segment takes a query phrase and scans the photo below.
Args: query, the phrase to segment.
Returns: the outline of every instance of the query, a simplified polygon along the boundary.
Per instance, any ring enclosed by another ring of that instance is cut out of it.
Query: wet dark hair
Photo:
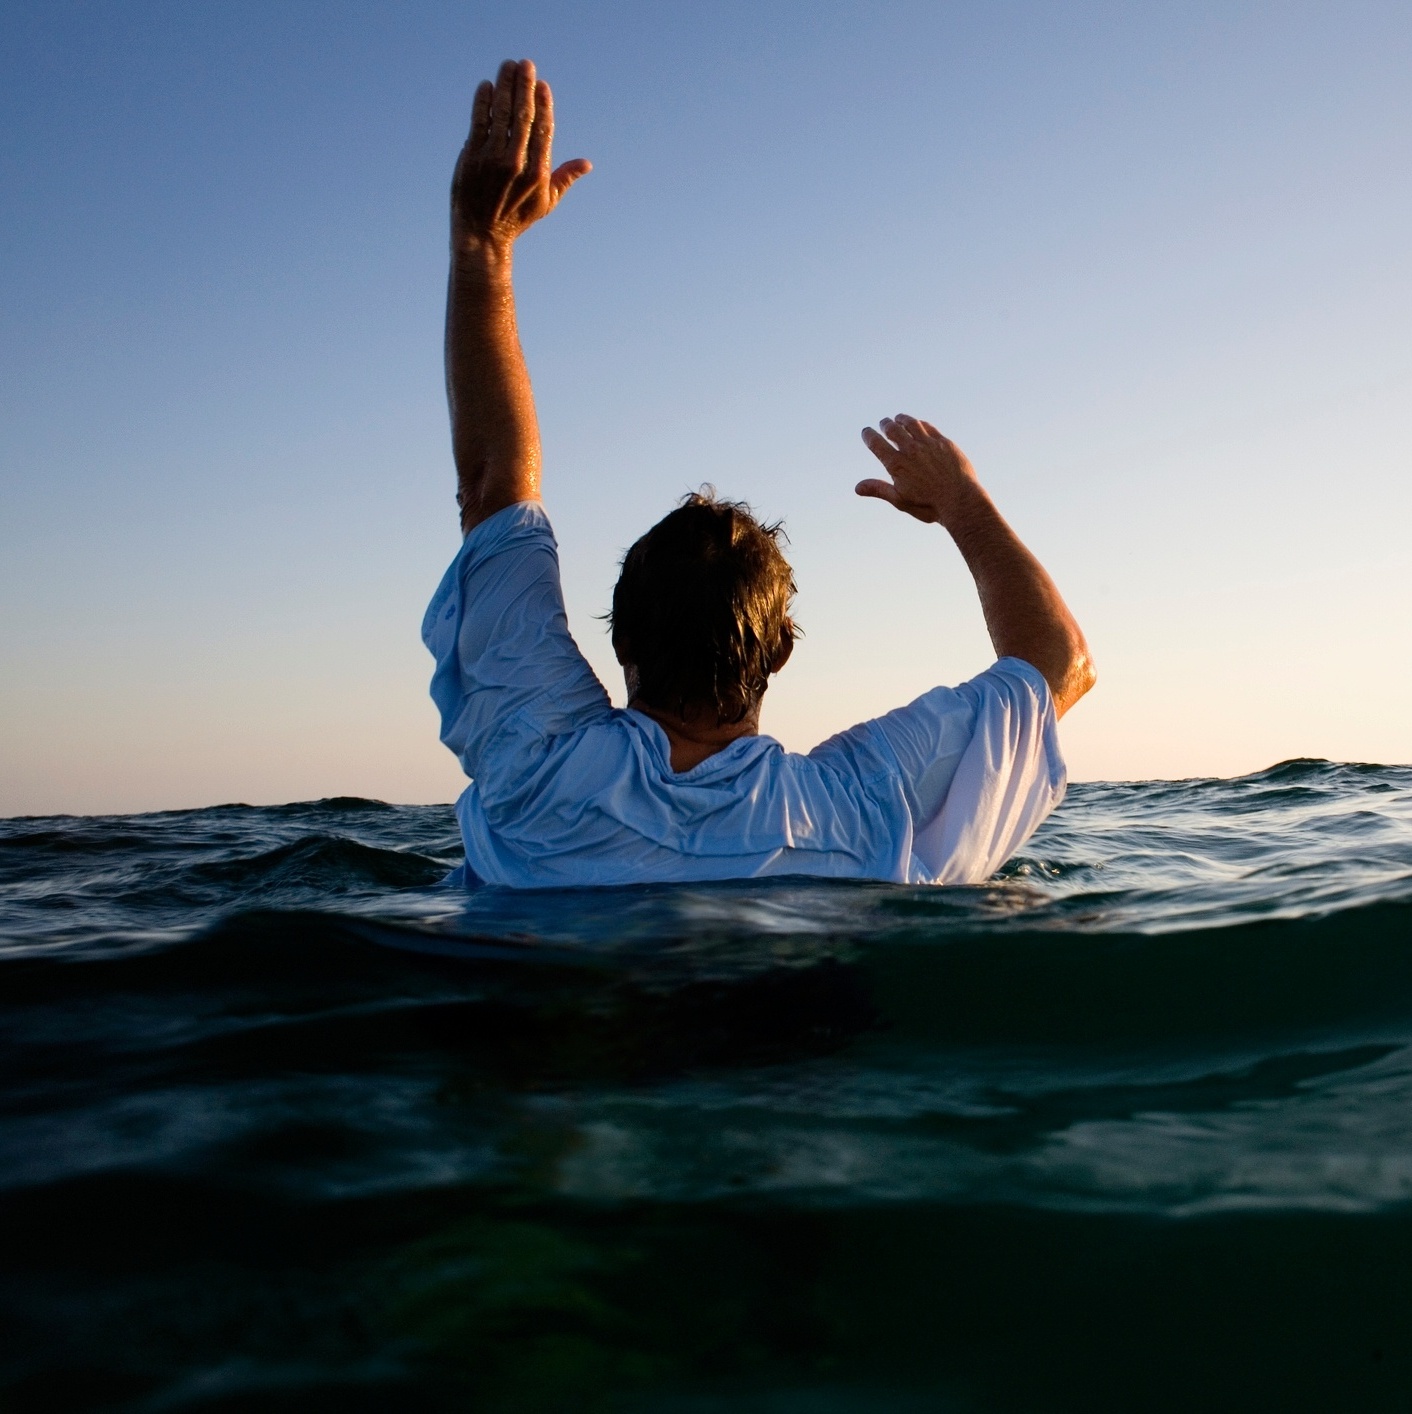
[[[780,549],[782,526],[761,524],[746,505],[717,499],[712,488],[704,487],[701,494],[691,494],[627,550],[613,595],[610,623],[615,651],[638,672],[637,697],[646,705],[683,716],[710,709],[721,723],[741,722],[765,692],[772,666],[794,636],[788,613],[796,590],[792,572]]]

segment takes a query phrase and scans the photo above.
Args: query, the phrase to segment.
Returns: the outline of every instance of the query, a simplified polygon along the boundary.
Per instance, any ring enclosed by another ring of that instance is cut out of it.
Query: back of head
[[[792,572],[779,547],[781,526],[760,524],[744,504],[721,501],[706,487],[706,494],[690,495],[628,550],[614,591],[611,618],[613,644],[620,660],[636,669],[636,697],[651,707],[683,716],[712,712],[720,723],[736,723],[745,718],[764,693],[770,672],[782,662],[794,635],[788,612],[795,590]]]

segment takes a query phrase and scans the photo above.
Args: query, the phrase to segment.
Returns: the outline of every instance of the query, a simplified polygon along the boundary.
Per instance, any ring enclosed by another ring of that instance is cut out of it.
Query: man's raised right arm
[[[463,531],[468,532],[495,512],[519,501],[539,500],[540,442],[532,391],[518,337],[512,281],[513,246],[524,230],[550,212],[570,185],[591,168],[581,159],[551,168],[553,113],[549,85],[537,80],[533,63],[505,61],[494,84],[482,82],[475,95],[471,131],[457,162],[451,193],[451,259],[446,318],[446,380]]]
[[[1057,715],[1061,716],[1095,684],[1096,675],[1084,636],[1047,572],[1010,527],[982,487],[964,453],[930,424],[901,414],[863,432],[863,440],[889,473],[890,480],[870,479],[858,484],[857,494],[881,499],[922,521],[939,523],[951,534],[975,580],[990,637],[998,657],[1019,657],[1036,668],[1049,683]]]

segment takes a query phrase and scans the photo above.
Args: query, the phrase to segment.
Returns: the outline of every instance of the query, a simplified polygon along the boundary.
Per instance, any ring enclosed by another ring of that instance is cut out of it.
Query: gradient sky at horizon
[[[1408,660],[1412,415],[1412,9],[1400,4],[482,4],[55,3],[6,6],[0,63],[0,814],[136,810],[358,794],[408,802],[453,798],[460,772],[437,741],[419,616],[458,540],[440,368],[447,186],[475,84],[507,56],[532,56],[556,91],[559,157],[588,156],[596,169],[520,248],[520,319],[544,431],[546,500],[560,539],[571,623],[617,701],[622,694],[602,622],[621,550],[685,491],[707,481],[788,524],[806,638],[767,700],[763,727],[795,749],[990,662],[974,592],[945,536],[851,493],[872,466],[857,429],[899,409],[935,420],[966,448],[1006,514],[1053,572],[1093,643],[1102,682],[1061,729],[1075,779],[1237,774],[1295,755],[1412,760],[1412,666]]]

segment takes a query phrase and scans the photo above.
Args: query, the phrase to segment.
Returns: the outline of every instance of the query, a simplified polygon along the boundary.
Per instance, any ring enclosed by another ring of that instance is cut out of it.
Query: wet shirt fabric
[[[522,501],[485,520],[467,536],[427,609],[421,635],[436,661],[430,692],[441,716],[441,737],[472,781],[456,804],[471,882],[529,887],[699,881],[788,874],[930,883],[979,883],[1006,861],[1064,796],[1066,779],[1050,692],[1040,672],[1020,659],[1006,658],[960,687],[936,687],[905,707],[851,728],[800,756],[765,735],[742,737],[685,773],[671,770],[669,741],[661,726],[637,711],[616,709],[570,635],[563,603],[556,542],[542,505]]]

